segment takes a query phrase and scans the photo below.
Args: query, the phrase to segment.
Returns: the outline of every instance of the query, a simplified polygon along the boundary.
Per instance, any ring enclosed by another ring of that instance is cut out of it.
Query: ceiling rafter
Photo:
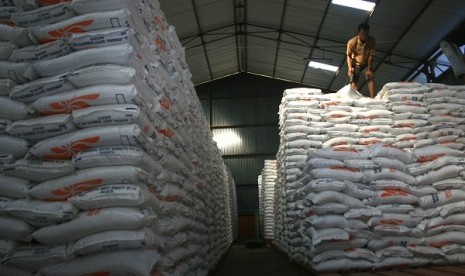
[[[431,76],[429,80],[434,80],[435,76],[432,70],[434,56],[439,55],[437,43],[441,39],[440,34],[432,34],[430,39],[421,35],[431,28],[440,29],[443,23],[446,28],[460,28],[459,21],[465,22],[464,14],[458,10],[463,10],[465,3],[460,0],[449,0],[443,3],[439,0],[422,1],[419,6],[417,0],[390,1],[374,0],[376,7],[371,14],[353,10],[347,10],[347,18],[338,18],[338,13],[345,10],[337,8],[333,14],[331,0],[273,0],[275,5],[268,5],[267,0],[260,0],[259,5],[263,6],[265,13],[261,12],[262,8],[247,0],[232,0],[210,1],[190,0],[192,7],[183,7],[181,0],[161,0],[166,2],[169,9],[164,11],[170,21],[170,14],[175,16],[177,30],[182,34],[179,38],[188,58],[199,63],[192,65],[195,84],[209,82],[228,75],[240,73],[267,75],[272,78],[279,79],[288,78],[300,84],[323,88],[324,92],[333,92],[336,83],[341,84],[346,80],[346,35],[351,32],[350,23],[365,18],[367,22],[386,20],[380,27],[386,29],[386,33],[378,33],[380,45],[376,52],[373,68],[379,75],[376,85],[380,86],[384,82],[395,80],[418,80],[413,76],[423,78],[422,72]],[[335,74],[327,74],[317,78],[309,75],[310,69],[304,60],[322,58],[332,59],[337,66],[340,61],[340,71]],[[418,54],[412,53],[405,41],[415,39],[419,35],[418,42],[425,46]],[[340,20],[344,24],[341,33],[326,33],[326,26]],[[315,22],[311,29],[304,25],[309,11]],[[279,70],[284,62],[292,62],[285,71]],[[254,64],[261,59],[269,59],[266,64]],[[256,72],[248,72],[248,65],[252,65]],[[222,48],[226,49],[227,56],[222,57]],[[362,82],[361,88],[366,89],[366,83]],[[250,53],[254,53],[254,58],[249,60]],[[426,10],[425,3],[432,3]],[[318,10],[314,9],[313,4],[318,4]],[[437,8],[437,13],[433,13],[432,7]],[[394,24],[391,19],[401,21]],[[384,41],[390,45],[381,45]],[[221,68],[221,74],[215,71]],[[408,14],[407,18],[401,14]],[[272,12],[275,16],[269,17]]]
[[[282,37],[288,36],[303,43],[299,43],[288,41],[281,39],[281,41],[292,45],[307,47],[315,47],[315,46],[295,36],[302,36],[314,39],[317,37],[315,36],[286,30],[282,30]],[[322,37],[319,37],[319,40],[323,40],[331,42],[341,46],[318,46],[319,49],[324,48],[326,52],[340,54],[345,56],[345,51],[346,41],[339,41]],[[276,41],[276,39],[257,35],[255,34],[266,33],[279,33],[279,29],[274,28],[266,26],[248,23],[250,24],[246,24],[253,27],[262,28],[270,31],[265,31],[249,32],[245,33],[249,36],[253,36],[259,38]],[[410,60],[413,62],[420,62],[424,60],[413,57],[406,56],[399,54],[395,53],[391,53],[391,56],[396,56],[401,58]],[[232,32],[230,33],[221,33],[226,36],[206,42],[204,43],[207,44],[229,38],[236,34]],[[216,31],[227,28],[233,26],[233,24],[214,29],[204,33],[203,36],[207,35],[211,31]],[[197,44],[185,47],[187,49],[191,49],[203,46],[202,42]],[[326,48],[343,48],[343,51],[339,51],[329,50]],[[184,42],[186,38],[193,38],[192,34],[191,36],[180,38],[184,46]],[[383,53],[388,53],[384,51],[378,50],[376,52]],[[195,37],[199,37],[198,33]]]
[[[201,30],[200,22],[197,10],[195,3],[195,0],[191,0],[196,21],[198,30],[199,30],[198,36],[200,37],[202,43],[203,49],[207,64],[210,77],[211,80],[213,80],[213,75],[210,62],[209,60],[208,53],[206,47],[206,43],[203,37],[202,28]]]
[[[237,71],[240,72],[241,70],[240,54],[239,45],[239,39],[237,34],[239,30],[238,29],[238,18],[237,9],[240,8],[239,4],[236,4],[236,0],[233,0],[234,19],[234,32],[233,34],[235,38],[236,50],[236,51]]]
[[[277,44],[276,49],[274,61],[272,77],[275,78],[276,76],[276,69],[280,47],[281,39],[283,28],[284,22],[287,6],[287,0],[284,0],[283,8],[281,16],[280,25],[278,32]]]
[[[310,51],[309,58],[312,58],[314,50],[317,46],[318,40],[319,40],[319,36],[321,32],[323,25],[328,13],[330,5],[331,5],[331,1],[329,1],[325,9],[325,11],[321,20],[320,23],[316,36],[314,38],[313,44]],[[304,78],[306,74],[308,67],[308,62],[305,66],[302,76],[300,80],[300,83],[303,83]]]
[[[389,50],[381,59],[376,65],[374,69],[375,72],[392,53],[392,52],[400,42],[408,33],[418,21],[424,13],[429,7],[432,4],[433,0],[429,0],[423,7],[419,13],[415,16],[408,26]],[[362,83],[361,88],[366,84],[366,80]],[[412,71],[409,73],[411,74],[414,72]],[[417,69],[420,66],[416,66]]]

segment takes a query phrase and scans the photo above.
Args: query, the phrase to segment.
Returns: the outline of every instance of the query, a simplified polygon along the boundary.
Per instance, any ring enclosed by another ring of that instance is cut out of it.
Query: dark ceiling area
[[[347,83],[346,42],[357,33],[357,25],[362,22],[368,22],[371,27],[370,33],[377,41],[376,53],[373,66],[376,73],[376,91],[380,90],[385,83],[396,81],[416,81],[420,80],[434,82],[438,76],[436,58],[441,54],[439,44],[443,39],[463,45],[465,38],[465,0],[370,0],[376,4],[373,12],[365,11],[333,4],[330,0],[159,0],[161,7],[169,23],[173,25],[186,51],[186,57],[195,85],[212,81],[238,73],[249,73],[320,88],[325,92],[337,91]],[[337,73],[308,67],[308,61],[323,62],[340,68]],[[361,86],[361,91],[366,91],[364,82]]]

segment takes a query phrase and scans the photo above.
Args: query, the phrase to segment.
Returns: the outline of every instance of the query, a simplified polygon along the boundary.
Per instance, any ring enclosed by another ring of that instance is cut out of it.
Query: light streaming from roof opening
[[[335,4],[349,7],[364,10],[369,11],[373,11],[376,4],[372,2],[360,0],[332,0],[332,3]]]
[[[312,61],[310,61],[308,65],[309,67],[318,68],[316,69],[321,69],[334,72],[337,72],[339,68],[338,67],[323,63]]]

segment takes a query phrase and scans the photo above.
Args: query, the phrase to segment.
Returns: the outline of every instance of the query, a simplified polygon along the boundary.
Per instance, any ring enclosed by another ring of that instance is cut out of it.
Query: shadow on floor
[[[294,263],[289,261],[288,257],[274,247],[269,245],[261,248],[246,248],[245,244],[236,242],[231,247],[225,257],[209,275],[212,276],[276,276],[291,276],[312,275],[311,272]]]

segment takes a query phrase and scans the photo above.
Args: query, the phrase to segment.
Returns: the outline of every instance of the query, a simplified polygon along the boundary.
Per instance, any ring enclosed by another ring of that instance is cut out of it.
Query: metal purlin
[[[198,36],[200,37],[201,41],[201,45],[202,45],[209,72],[210,78],[212,80],[214,79],[213,76],[210,63],[208,56],[208,53],[206,47],[206,42],[204,41],[203,34],[200,24],[199,18],[197,10],[195,3],[195,0],[191,0],[196,21],[198,30],[199,30]]]

